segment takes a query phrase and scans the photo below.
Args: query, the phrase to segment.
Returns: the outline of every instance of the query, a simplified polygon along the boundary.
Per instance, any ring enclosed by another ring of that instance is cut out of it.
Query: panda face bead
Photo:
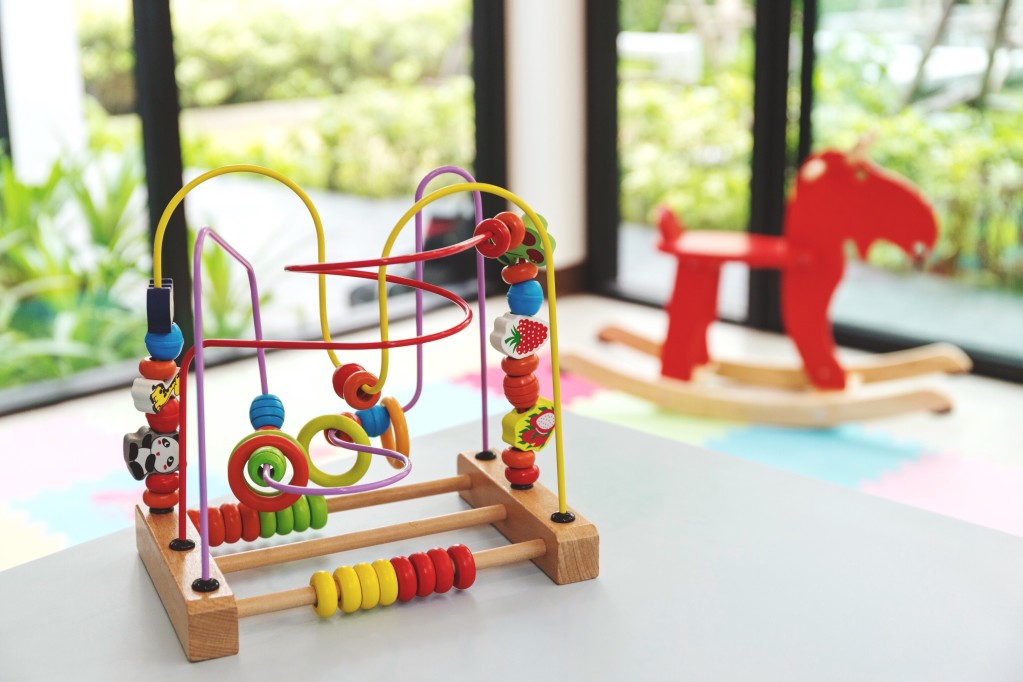
[[[179,445],[178,436],[174,434],[154,434],[150,448],[150,453],[146,466],[147,472],[162,474],[172,473],[178,469],[179,463],[179,457],[178,453]]]
[[[168,474],[177,471],[180,463],[178,434],[158,434],[147,426],[139,428],[135,433],[125,434],[123,442],[123,451],[125,462],[132,476],[137,480],[142,480],[151,473]]]

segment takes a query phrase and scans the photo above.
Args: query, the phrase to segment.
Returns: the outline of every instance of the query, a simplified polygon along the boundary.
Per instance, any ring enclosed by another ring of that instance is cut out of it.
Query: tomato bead
[[[526,233],[525,223],[520,216],[510,211],[505,211],[496,215],[495,219],[501,221],[508,227],[510,234],[510,242],[508,248],[509,250],[517,248],[521,244]]]
[[[401,602],[407,602],[415,597],[418,589],[418,583],[415,570],[410,560],[405,557],[394,557],[390,561],[395,570],[398,582],[399,588],[397,599]]]
[[[502,453],[502,461],[508,467],[518,469],[525,469],[533,466],[535,462],[535,451],[526,451],[515,448],[507,448]]]
[[[506,376],[504,380],[504,392],[506,397],[512,405],[519,409],[529,409],[535,405],[540,395],[540,385],[534,373],[526,376]]]
[[[427,555],[432,561],[436,577],[435,592],[439,594],[445,593],[450,590],[454,583],[454,565],[449,555],[441,548],[435,548],[428,550]]]
[[[432,561],[426,553],[418,552],[410,555],[408,558],[415,569],[418,585],[417,596],[424,597],[434,592],[436,585],[436,571]]]
[[[455,569],[454,586],[458,589],[463,590],[469,587],[474,583],[476,576],[476,565],[471,551],[465,545],[457,544],[448,548],[447,552],[454,564]]]
[[[476,248],[485,258],[497,258],[501,256],[508,250],[511,238],[509,227],[503,221],[491,218],[481,221],[475,229],[474,236],[489,235],[490,239],[477,243]]]
[[[539,469],[535,464],[528,468],[506,468],[505,473],[505,477],[512,485],[523,486],[528,486],[534,483],[539,478]]]
[[[534,372],[539,367],[539,356],[535,354],[518,359],[508,356],[504,357],[501,362],[501,369],[509,376],[525,376]]]

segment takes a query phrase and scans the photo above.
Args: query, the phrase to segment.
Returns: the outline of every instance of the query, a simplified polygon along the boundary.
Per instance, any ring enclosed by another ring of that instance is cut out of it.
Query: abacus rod
[[[408,485],[398,486],[368,492],[326,498],[327,511],[331,513],[402,501],[467,490],[473,486],[469,475],[464,474],[457,476]]]
[[[242,618],[306,606],[315,606],[317,601],[315,590],[310,585],[279,592],[265,594],[237,600],[238,618]],[[546,552],[546,544],[541,538],[473,553],[477,571],[501,566],[542,557]]]
[[[308,540],[291,544],[242,552],[219,557],[215,560],[221,572],[226,574],[239,571],[336,553],[349,550],[419,537],[501,521],[507,517],[507,510],[504,505],[498,504],[445,515],[328,537]]]

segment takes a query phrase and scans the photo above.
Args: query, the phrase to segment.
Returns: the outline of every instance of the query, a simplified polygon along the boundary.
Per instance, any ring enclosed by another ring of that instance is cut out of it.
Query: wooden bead
[[[332,575],[326,571],[321,570],[314,573],[310,579],[310,584],[314,589],[317,599],[314,608],[316,614],[322,618],[328,618],[334,614],[338,610],[339,597],[337,585]]]
[[[505,396],[512,405],[519,409],[528,409],[535,405],[540,395],[539,383],[534,373],[526,376],[506,376],[503,383]]]
[[[208,527],[209,543],[212,548],[223,544],[225,537],[225,529],[223,517],[219,508],[210,506],[208,509]]]
[[[354,363],[347,363],[336,368],[332,376],[332,384],[335,392],[339,398],[344,398],[344,385],[350,375],[358,371],[365,371],[362,366]]]
[[[501,367],[507,376],[525,376],[534,372],[539,367],[539,356],[535,354],[518,359],[510,357],[502,358]]]
[[[501,221],[508,227],[510,235],[509,250],[517,248],[522,242],[526,232],[525,224],[520,216],[510,211],[505,211],[496,215],[495,219]]]
[[[531,451],[525,451],[514,448],[506,448],[502,453],[502,461],[507,467],[514,468],[518,468],[522,469],[531,467],[535,462],[535,452]]]
[[[364,429],[369,437],[374,438],[378,437],[386,431],[390,426],[390,418],[387,409],[382,405],[378,404],[367,410],[361,410],[357,412],[360,424]]]
[[[180,420],[180,406],[177,398],[170,398],[156,414],[149,413],[145,413],[146,420],[152,430],[158,433],[172,433],[178,431]]]
[[[154,414],[160,411],[171,398],[178,396],[179,377],[175,376],[170,382],[150,379],[142,377],[135,379],[132,384],[131,393],[135,408],[141,412]]]
[[[350,443],[353,442],[350,436],[338,429],[325,429],[323,432],[323,437],[329,443],[333,444],[328,436],[328,434],[342,441]],[[361,420],[355,413],[349,412],[345,412],[340,415],[350,419],[361,426]]]
[[[219,510],[224,523],[225,543],[232,544],[237,542],[241,539],[242,533],[242,522],[240,513],[236,504],[230,503],[220,505]]]
[[[276,517],[277,535],[289,535],[294,529],[294,509],[290,505],[275,512]]]
[[[379,559],[372,562],[372,567],[376,574],[380,590],[379,605],[385,607],[391,605],[397,600],[399,592],[399,586],[396,572],[391,562],[383,559]]]
[[[481,221],[474,230],[474,236],[488,234],[491,238],[476,245],[476,249],[486,258],[499,258],[508,250],[511,238],[509,227],[503,221],[491,218]]]
[[[177,492],[165,493],[156,493],[147,489],[143,494],[143,503],[152,509],[171,509],[177,505],[179,498]]]
[[[436,576],[435,593],[442,594],[450,590],[454,583],[454,565],[450,557],[444,549],[438,547],[428,550],[427,554],[433,564]]]
[[[410,555],[408,558],[415,570],[418,586],[416,595],[420,597],[425,597],[434,592],[436,585],[436,571],[432,561],[426,553],[418,552]]]
[[[270,426],[276,429],[282,428],[285,418],[285,413],[283,402],[275,394],[262,394],[255,397],[250,404],[249,415],[250,423],[255,431],[265,426]]]
[[[547,444],[556,426],[552,402],[541,397],[533,407],[522,413],[512,409],[502,420],[502,438],[509,446],[522,450],[540,451]]]
[[[397,599],[401,602],[407,602],[415,597],[418,589],[418,583],[414,567],[408,558],[404,557],[394,557],[390,561],[395,571],[398,582],[399,588]]]
[[[249,542],[253,541],[259,538],[261,529],[259,513],[253,509],[245,505],[239,503],[237,506],[240,516],[242,525],[242,539]]]
[[[343,613],[354,613],[360,609],[362,602],[362,589],[358,575],[353,567],[349,566],[342,566],[334,570],[333,576],[339,587],[340,601],[340,607]]]
[[[145,479],[145,484],[147,489],[154,493],[166,494],[176,492],[179,488],[179,474],[175,472],[170,474],[152,474]]]
[[[305,532],[310,526],[311,522],[311,512],[307,496],[303,495],[291,506],[294,519],[294,532]]]
[[[533,484],[539,478],[539,469],[535,464],[530,467],[523,469],[507,467],[505,471],[505,478],[513,485],[525,486]]]
[[[140,374],[143,378],[161,381],[167,381],[173,379],[178,372],[178,365],[172,360],[154,360],[151,356],[147,356],[146,358],[140,361],[138,368]]]
[[[147,333],[144,340],[147,350],[152,357],[157,360],[173,360],[179,356],[184,345],[184,340],[183,335],[179,327],[176,323],[171,323],[169,332],[165,333]]]
[[[507,295],[510,312],[517,315],[531,316],[537,314],[543,306],[544,297],[541,285],[535,279],[511,285]]]
[[[362,389],[362,385],[375,386],[379,378],[367,371],[363,370],[352,373],[345,381],[343,392],[343,398],[350,407],[357,410],[366,410],[377,404],[381,397],[380,393],[371,394],[367,393]]]
[[[363,562],[357,564],[353,567],[359,579],[362,596],[362,600],[360,605],[363,610],[369,610],[375,608],[378,604],[380,600],[380,585],[375,571],[369,563]]]
[[[510,265],[503,268],[501,274],[502,280],[509,285],[513,285],[522,282],[533,280],[538,275],[538,267],[531,262],[523,260],[514,265]]]
[[[447,552],[454,564],[455,568],[455,572],[454,587],[461,590],[467,589],[474,583],[476,576],[476,567],[473,555],[465,545],[457,544],[448,548]]]

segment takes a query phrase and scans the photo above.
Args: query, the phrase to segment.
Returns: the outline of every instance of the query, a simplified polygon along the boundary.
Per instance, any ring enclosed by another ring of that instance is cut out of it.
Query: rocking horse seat
[[[727,262],[743,262],[754,268],[783,270],[787,268],[792,260],[791,250],[787,241],[781,237],[735,232],[686,231],[670,241],[662,241],[659,250],[677,257],[680,263],[685,262],[701,263],[719,266]]]

